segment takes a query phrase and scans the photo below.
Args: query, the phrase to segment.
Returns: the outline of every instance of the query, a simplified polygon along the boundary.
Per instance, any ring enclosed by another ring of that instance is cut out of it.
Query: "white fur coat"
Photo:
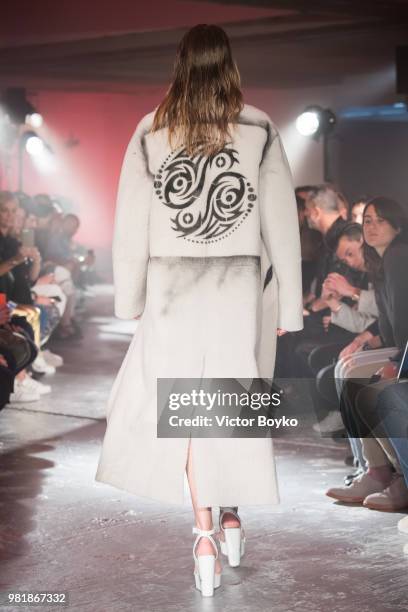
[[[119,184],[113,243],[113,261],[116,316],[125,320],[141,315],[140,322],[115,381],[108,402],[106,431],[96,479],[147,497],[178,503],[183,500],[183,485],[188,439],[156,439],[156,377],[203,377],[273,378],[277,326],[292,332],[303,328],[300,242],[296,204],[291,174],[278,131],[266,113],[252,106],[245,105],[230,143],[217,155],[210,158],[198,155],[191,159],[181,147],[173,151],[169,147],[167,129],[150,132],[154,113],[147,114],[137,126],[126,151]],[[202,506],[274,503],[279,499],[271,439],[235,439],[192,439],[199,502]],[[271,264],[273,271],[272,281],[264,288],[265,275]]]

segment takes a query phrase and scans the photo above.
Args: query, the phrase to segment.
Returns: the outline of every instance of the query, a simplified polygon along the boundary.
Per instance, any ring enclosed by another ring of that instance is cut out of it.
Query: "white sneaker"
[[[328,434],[344,429],[344,424],[339,411],[330,411],[326,417],[321,421],[313,425],[313,430],[319,433],[325,434],[326,433]]]
[[[51,386],[41,382],[34,379],[30,376],[27,376],[24,380],[26,389],[32,389],[30,390],[38,391],[40,395],[44,395],[50,393],[52,389]]]
[[[408,516],[405,517],[399,520],[398,525],[398,530],[403,533],[406,534],[408,534]]]
[[[36,372],[38,373],[49,374],[53,374],[56,372],[56,368],[52,365],[47,364],[47,363],[43,355],[42,351],[39,351],[37,358],[35,359],[31,365],[32,369]]]
[[[56,367],[56,368],[62,366],[64,362],[62,357],[59,355],[52,352],[48,349],[42,350],[42,354],[47,364]]]
[[[16,378],[14,382],[14,391],[10,395],[9,403],[16,402],[29,402],[38,401],[40,398],[40,394],[38,390],[35,390],[28,387],[26,381],[28,377],[27,377],[22,381]]]

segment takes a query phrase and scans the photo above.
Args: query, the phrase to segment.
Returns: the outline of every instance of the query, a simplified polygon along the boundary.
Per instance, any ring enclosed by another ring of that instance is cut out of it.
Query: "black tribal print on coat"
[[[234,170],[235,166],[239,164],[238,153],[235,149],[226,146],[217,154],[210,156],[201,155],[189,156],[184,148],[172,152],[165,160],[154,178],[154,190],[163,204],[176,211],[171,220],[173,230],[177,232],[179,237],[192,242],[203,243],[216,242],[230,235],[245,219],[251,211],[257,198],[254,189],[244,175]],[[218,172],[211,182],[205,180],[210,169]]]

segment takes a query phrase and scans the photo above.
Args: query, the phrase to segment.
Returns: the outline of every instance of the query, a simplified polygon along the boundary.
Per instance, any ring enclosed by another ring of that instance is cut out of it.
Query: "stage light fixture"
[[[38,156],[46,154],[53,154],[53,150],[35,131],[31,130],[26,130],[21,134],[20,139],[20,150],[26,149],[24,150],[31,156]]]
[[[19,191],[23,191],[24,167],[24,154],[28,153],[34,165],[43,173],[53,171],[56,162],[53,150],[34,130],[26,130],[21,133],[19,140],[18,155],[18,166],[19,170],[18,175],[18,181]]]
[[[39,128],[42,126],[43,122],[43,118],[41,114],[37,112],[33,112],[35,113],[29,114],[26,116],[26,120],[25,122],[29,125],[34,128]]]
[[[45,145],[43,140],[35,134],[28,136],[25,142],[25,148],[27,152],[32,156],[36,156],[44,154],[45,149]]]
[[[317,113],[312,111],[304,111],[296,120],[296,127],[299,133],[304,136],[310,136],[314,134],[318,130],[319,126],[319,117]]]
[[[304,136],[308,136],[318,140],[321,135],[326,136],[333,130],[336,122],[336,118],[333,112],[329,109],[325,109],[317,105],[309,106],[296,118],[296,127],[299,133]]]
[[[325,181],[330,182],[331,180],[329,165],[329,136],[336,124],[336,115],[329,109],[325,109],[317,105],[312,105],[307,107],[296,119],[296,127],[299,133],[303,136],[310,137],[317,141],[322,137],[323,141],[323,176]]]

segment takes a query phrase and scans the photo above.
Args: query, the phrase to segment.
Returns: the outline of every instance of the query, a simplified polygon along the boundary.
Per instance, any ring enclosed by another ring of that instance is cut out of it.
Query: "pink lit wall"
[[[81,219],[81,228],[77,235],[78,239],[93,248],[103,248],[110,244],[114,207],[118,179],[121,163],[127,143],[139,119],[150,110],[160,96],[149,91],[139,95],[67,93],[49,91],[40,93],[32,99],[45,120],[44,126],[37,131],[52,148],[57,165],[53,172],[45,173],[38,169],[28,154],[24,154],[24,190],[31,195],[41,192],[49,193],[57,198],[61,196],[67,199],[68,203],[67,209],[78,214]],[[70,139],[79,142],[75,147],[67,146]],[[15,167],[11,180],[16,186]]]

